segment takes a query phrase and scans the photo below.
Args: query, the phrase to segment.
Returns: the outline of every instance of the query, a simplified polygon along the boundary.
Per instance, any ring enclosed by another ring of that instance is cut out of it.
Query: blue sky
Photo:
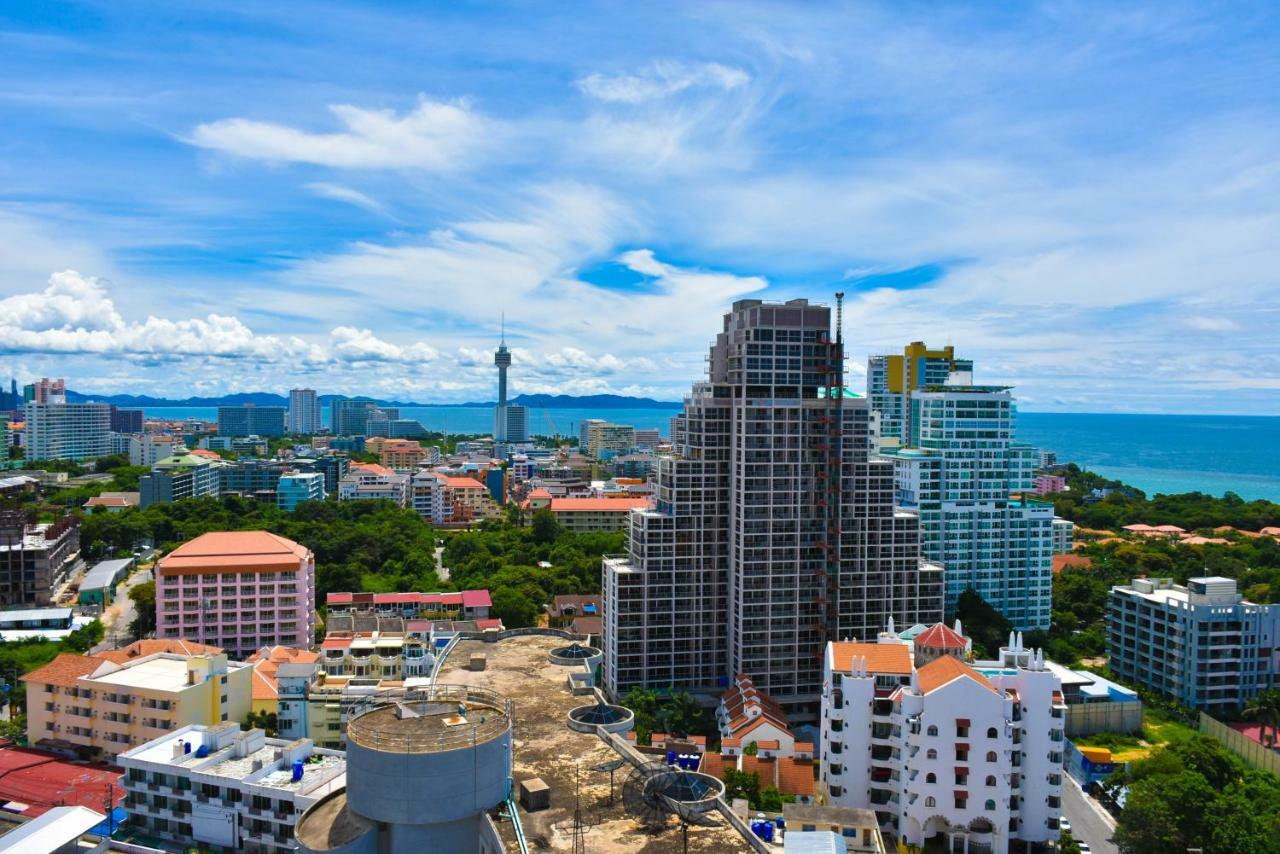
[[[311,387],[427,401],[485,400],[493,395],[492,350],[504,310],[515,391],[639,394],[674,399],[701,375],[706,349],[728,304],[739,297],[822,299],[844,289],[851,368],[913,340],[952,344],[977,360],[980,381],[1015,383],[1027,410],[1280,413],[1280,11],[1268,3],[817,4],[729,3],[476,4],[112,2],[0,5],[0,376],[64,375],[80,391],[176,394]]]

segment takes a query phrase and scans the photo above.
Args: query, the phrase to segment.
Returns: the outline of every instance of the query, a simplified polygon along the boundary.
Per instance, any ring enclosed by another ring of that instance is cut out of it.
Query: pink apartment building
[[[157,637],[179,638],[223,647],[232,657],[244,657],[265,646],[312,647],[315,629],[315,554],[300,544],[266,531],[206,533],[169,553],[157,563]]]
[[[1060,475],[1049,475],[1043,474],[1035,476],[1034,485],[1034,492],[1038,495],[1044,495],[1059,492],[1064,492],[1068,489],[1065,477]]]

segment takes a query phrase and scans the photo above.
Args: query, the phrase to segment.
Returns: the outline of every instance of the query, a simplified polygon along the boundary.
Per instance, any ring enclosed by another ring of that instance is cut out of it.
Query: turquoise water
[[[1280,417],[1246,416],[1152,415],[1019,412],[1018,433],[1020,440],[1057,452],[1060,462],[1073,462],[1102,474],[1137,486],[1149,494],[1197,491],[1218,495],[1231,490],[1247,499],[1264,498],[1280,501]],[[641,408],[605,410],[569,409],[536,409],[530,412],[532,433],[550,433],[575,434],[582,420],[597,417],[645,428],[657,428],[667,436],[669,418],[679,410]],[[403,407],[401,416],[420,420],[429,430],[456,433],[486,433],[492,430],[492,410],[481,407],[442,406],[438,407]],[[164,407],[146,409],[147,417],[216,419],[216,407]]]

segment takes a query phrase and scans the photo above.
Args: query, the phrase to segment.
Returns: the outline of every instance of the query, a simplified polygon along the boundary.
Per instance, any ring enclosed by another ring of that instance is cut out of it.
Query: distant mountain
[[[94,401],[112,404],[122,408],[173,407],[207,407],[252,404],[256,406],[288,406],[288,400],[285,396],[263,392],[230,394],[217,397],[193,397],[182,399],[160,398],[142,395],[117,394],[113,395],[94,395],[68,390],[67,397],[70,402]],[[511,402],[533,408],[642,409],[652,408],[667,409],[678,407],[680,403],[609,394],[579,396],[563,395],[530,394],[515,396]],[[391,401],[380,401],[380,405],[396,407],[426,407],[449,406],[490,407],[497,405],[495,401],[456,404]],[[329,406],[335,399],[349,399],[342,395],[319,395],[321,405]]]

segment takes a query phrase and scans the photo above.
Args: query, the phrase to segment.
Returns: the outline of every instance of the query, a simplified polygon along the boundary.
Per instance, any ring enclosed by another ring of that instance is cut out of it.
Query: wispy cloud
[[[748,85],[752,77],[744,70],[714,62],[691,64],[677,61],[666,60],[655,62],[634,73],[613,74],[593,73],[579,79],[576,84],[582,92],[601,101],[628,104],[634,104],[666,98],[691,89],[714,89],[729,91]]]
[[[380,202],[368,195],[352,188],[328,182],[311,182],[305,185],[307,189],[316,195],[321,197],[343,202],[383,216],[387,215],[386,209]]]
[[[443,171],[459,167],[481,142],[485,122],[466,101],[440,102],[420,95],[416,107],[402,115],[387,109],[371,109],[345,104],[329,106],[329,110],[345,129],[339,132],[319,133],[275,123],[241,118],[222,119],[196,126],[188,141],[194,145],[243,158],[275,162],[299,162],[346,169],[417,169]]]

